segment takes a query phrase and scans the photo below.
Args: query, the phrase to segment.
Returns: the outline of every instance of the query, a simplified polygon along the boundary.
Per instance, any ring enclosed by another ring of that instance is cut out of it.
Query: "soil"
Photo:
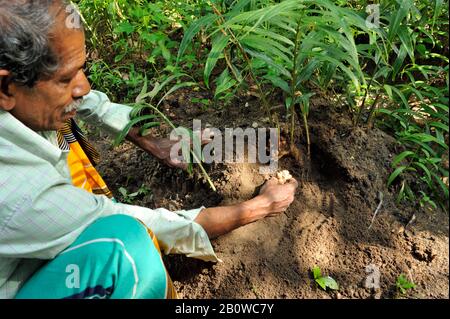
[[[164,260],[180,296],[186,298],[400,298],[395,282],[402,273],[417,286],[406,294],[407,298],[449,298],[449,214],[441,209],[424,209],[395,203],[395,190],[385,188],[393,157],[400,152],[395,139],[379,129],[353,128],[350,120],[332,107],[333,103],[323,98],[317,98],[312,101],[309,122],[311,133],[311,154],[309,159],[303,142],[296,145],[298,153],[295,157],[285,151],[279,163],[279,170],[287,169],[299,182],[296,199],[286,213],[250,224],[212,241],[216,253],[223,262],[214,264],[179,256],[165,256]],[[106,136],[96,134],[93,142],[102,151],[103,159],[98,169],[118,199],[123,199],[117,189],[123,187],[132,193],[144,185],[152,190],[149,194],[134,198],[133,204],[151,207],[164,207],[172,210],[227,205],[251,198],[265,181],[266,176],[260,175],[258,164],[212,164],[206,168],[218,190],[214,193],[205,182],[196,175],[189,177],[187,173],[165,166],[146,153],[127,142],[114,149]],[[193,92],[182,92],[170,98],[163,108],[174,122],[192,127],[192,118],[202,119],[203,127],[207,124],[222,130],[226,127],[268,126],[256,96],[238,97],[235,107],[201,109],[189,102]],[[339,291],[323,291],[314,281],[310,269],[319,265],[323,275],[330,275],[339,285]],[[365,281],[378,276],[374,268],[379,270],[379,288],[371,288]],[[299,128],[297,140],[304,141]],[[380,207],[372,223],[376,207]],[[383,199],[380,205],[380,192]]]

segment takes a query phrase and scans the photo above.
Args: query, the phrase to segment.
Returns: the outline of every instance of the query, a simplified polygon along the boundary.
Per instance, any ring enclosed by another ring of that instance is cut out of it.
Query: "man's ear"
[[[9,71],[3,70],[0,69],[0,109],[1,109],[5,111],[10,111],[15,107],[16,103],[15,97],[8,92],[9,90],[9,85],[10,84],[6,83],[7,79],[10,74]]]

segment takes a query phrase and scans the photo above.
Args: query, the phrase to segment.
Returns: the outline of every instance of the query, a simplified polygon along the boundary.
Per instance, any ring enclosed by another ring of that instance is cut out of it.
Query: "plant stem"
[[[373,124],[372,126],[373,123],[372,123],[374,112],[375,109],[381,96],[381,94],[382,93],[378,92],[374,101],[372,105],[371,106],[368,118],[366,122],[369,128],[372,128]]]
[[[296,86],[297,82],[297,57],[299,53],[300,35],[301,24],[297,21],[296,40],[295,38],[294,51],[294,56],[293,54],[294,60],[293,67],[291,75],[292,78],[291,83],[291,106],[290,104],[291,110],[291,134],[291,138],[290,143],[292,147],[294,144],[294,132],[295,126],[294,128],[295,115],[294,117],[295,111]],[[307,128],[306,126],[306,129],[308,132]]]
[[[291,112],[291,122],[290,137],[290,141],[291,147],[294,143],[294,139],[295,121],[295,113],[294,106],[290,106],[292,107]]]
[[[379,63],[377,63],[373,72],[372,76],[370,80],[364,96],[360,107],[356,119],[355,117],[354,126],[355,127],[358,125],[362,115],[363,110],[365,106],[365,102],[370,91],[370,89],[376,73],[378,69]]]
[[[307,142],[307,148],[308,158],[310,158],[310,137],[308,123],[306,114],[302,113],[304,123],[306,132]]]
[[[196,163],[197,163],[201,170],[204,176],[208,182],[212,190],[215,192],[217,191],[208,174],[201,163],[200,159],[197,156],[193,150],[189,150],[192,155]],[[146,103],[147,107],[148,106],[156,112],[157,112],[160,117],[174,129],[176,129],[175,125],[166,117],[164,113],[162,113],[159,109],[154,106],[150,104]]]

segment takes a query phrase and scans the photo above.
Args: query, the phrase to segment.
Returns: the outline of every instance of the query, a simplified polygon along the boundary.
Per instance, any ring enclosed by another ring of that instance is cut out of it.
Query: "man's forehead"
[[[70,72],[75,69],[79,69],[85,62],[86,56],[86,49],[85,44],[84,33],[77,31],[72,31],[64,33],[58,31],[52,41],[52,48],[58,57],[60,61],[60,67],[58,73]]]

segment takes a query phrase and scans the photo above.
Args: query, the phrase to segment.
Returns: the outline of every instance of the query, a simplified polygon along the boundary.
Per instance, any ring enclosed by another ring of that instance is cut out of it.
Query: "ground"
[[[395,192],[386,188],[386,181],[391,171],[391,161],[399,150],[394,138],[379,129],[353,128],[350,120],[330,107],[331,101],[319,98],[312,101],[310,118],[311,140],[311,158],[307,157],[304,143],[296,145],[297,155],[284,153],[279,165],[280,169],[287,169],[300,183],[294,204],[283,214],[248,225],[212,241],[216,253],[223,262],[214,264],[178,256],[163,257],[181,298],[398,298],[396,279],[402,273],[417,286],[407,294],[407,298],[449,298],[449,217],[447,212],[439,209],[426,210],[410,205],[396,205]],[[214,193],[205,182],[195,175],[191,179],[186,173],[166,167],[147,154],[127,142],[116,148],[111,147],[111,140],[101,134],[92,134],[94,143],[102,151],[103,159],[98,168],[118,199],[122,199],[118,187],[124,187],[131,193],[144,185],[151,189],[151,193],[134,198],[133,204],[151,207],[164,207],[172,210],[231,204],[252,197],[265,180],[265,176],[259,175],[258,164],[214,164],[206,168],[218,190]],[[257,98],[251,96],[237,99],[237,107],[200,109],[188,102],[190,95],[183,92],[170,98],[163,108],[174,122],[192,127],[192,118],[201,119],[203,123],[222,129],[229,127],[267,126]],[[338,291],[322,291],[314,281],[310,270],[318,265],[324,274],[333,277],[340,286]],[[374,267],[379,269],[380,289],[366,288],[366,279],[373,271]],[[377,206],[381,208],[371,224]],[[380,192],[383,199],[380,206]]]

